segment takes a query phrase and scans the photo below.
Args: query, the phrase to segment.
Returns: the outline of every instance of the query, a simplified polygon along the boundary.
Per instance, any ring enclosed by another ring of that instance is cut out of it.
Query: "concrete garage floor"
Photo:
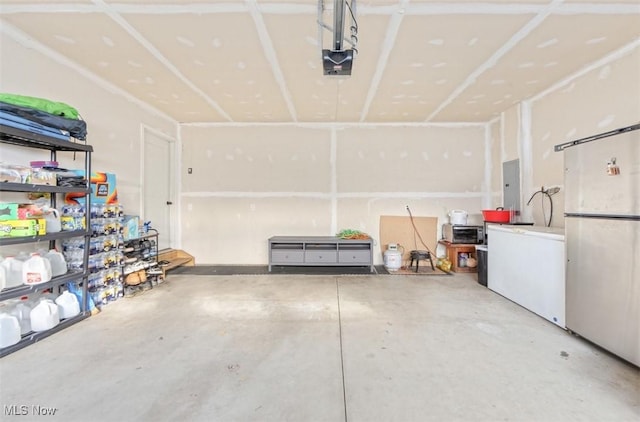
[[[33,405],[57,409],[53,419],[68,421],[541,421],[640,421],[640,375],[639,370],[477,284],[474,275],[460,274],[450,277],[406,276],[306,276],[302,275],[204,276],[171,275],[167,281],[153,290],[109,304],[102,313],[0,360],[2,420],[43,420],[33,414]],[[28,417],[7,416],[7,405],[27,406]]]

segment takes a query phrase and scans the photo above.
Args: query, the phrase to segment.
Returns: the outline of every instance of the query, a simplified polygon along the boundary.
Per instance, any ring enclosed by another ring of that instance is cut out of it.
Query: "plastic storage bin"
[[[476,252],[478,264],[477,267],[478,283],[486,287],[487,285],[487,278],[488,256],[488,246],[484,245],[476,245]]]

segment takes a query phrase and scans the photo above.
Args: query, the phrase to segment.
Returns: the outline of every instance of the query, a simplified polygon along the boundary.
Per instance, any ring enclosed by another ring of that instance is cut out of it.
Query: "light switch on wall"
[[[189,173],[187,174],[192,174],[193,173],[193,169],[192,168],[188,168],[187,172]]]

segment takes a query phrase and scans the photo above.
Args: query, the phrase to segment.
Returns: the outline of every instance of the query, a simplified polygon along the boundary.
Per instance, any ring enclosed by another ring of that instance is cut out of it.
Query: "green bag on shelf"
[[[16,94],[0,93],[0,101],[17,106],[28,107],[62,117],[70,119],[78,120],[79,114],[77,110],[70,105],[60,102],[56,102],[41,98],[25,96]]]

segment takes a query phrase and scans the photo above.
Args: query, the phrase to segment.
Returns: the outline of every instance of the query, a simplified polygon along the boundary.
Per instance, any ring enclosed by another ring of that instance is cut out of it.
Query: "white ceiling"
[[[332,33],[322,30],[324,40],[319,43],[318,6],[317,0],[228,0],[224,1],[184,0],[75,0],[57,1],[0,0],[0,26],[3,36],[34,40],[180,122],[488,122],[507,108],[546,89],[555,82],[640,39],[640,0],[496,0],[490,1],[354,0],[359,40],[351,78],[323,77],[320,47],[332,47]],[[332,25],[332,10],[325,11],[324,22]],[[333,8],[333,0],[325,0],[327,10]]]

